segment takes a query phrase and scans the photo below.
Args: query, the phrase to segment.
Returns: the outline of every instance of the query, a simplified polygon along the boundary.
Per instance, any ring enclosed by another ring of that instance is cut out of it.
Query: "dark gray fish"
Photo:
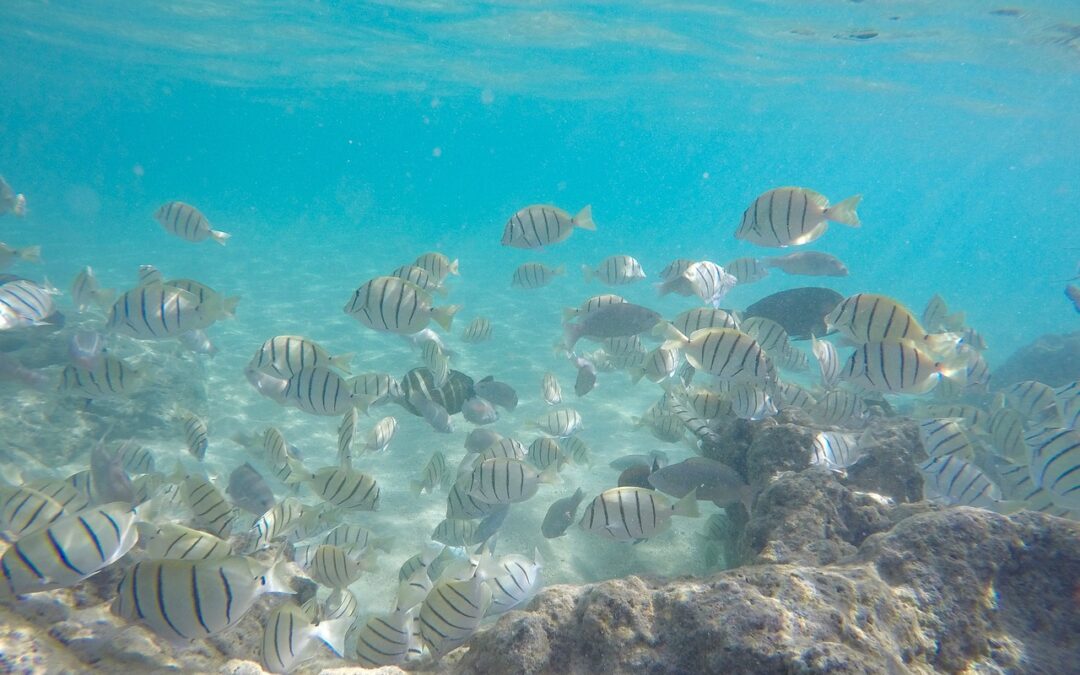
[[[541,530],[544,537],[549,539],[558,537],[563,535],[567,529],[576,520],[576,512],[585,495],[582,489],[578,488],[573,495],[556,500],[548,509],[541,526]]]
[[[577,356],[571,356],[571,361],[578,370],[574,388],[575,393],[578,397],[585,396],[595,387],[597,379],[597,370],[594,364],[589,360],[585,358]]]
[[[488,429],[478,428],[474,428],[467,436],[465,440],[464,446],[468,452],[474,453],[478,453],[482,452],[495,443],[502,440],[503,436],[496,432]]]
[[[477,395],[509,411],[513,411],[516,407],[518,403],[518,397],[515,390],[509,385],[501,382],[496,381],[490,375],[474,383],[474,388]]]
[[[622,471],[619,476],[617,483],[617,487],[635,487],[650,490],[654,490],[653,486],[649,482],[649,478],[653,471],[659,469],[658,465],[654,463],[651,467],[646,465],[634,465]]]
[[[39,370],[24,367],[15,357],[0,351],[0,380],[7,379],[20,381],[26,386],[43,391],[51,387],[55,388],[55,381],[47,374]]]
[[[631,454],[623,456],[611,461],[609,465],[611,468],[622,471],[635,466],[643,466],[647,468],[656,463],[661,467],[667,466],[669,462],[669,458],[664,451],[654,450],[647,454]]]
[[[483,518],[477,527],[475,537],[476,542],[480,543],[488,540],[495,535],[503,523],[510,510],[510,504],[498,505],[493,511]]]
[[[697,488],[697,499],[712,501],[718,506],[723,507],[735,502],[744,503],[749,511],[752,495],[751,489],[736,470],[723,463],[703,457],[693,457],[683,461],[660,469],[652,473],[649,478],[650,484],[658,490],[674,497],[682,498]]]
[[[794,275],[843,277],[848,276],[848,269],[842,261],[830,254],[812,251],[799,251],[787,255],[767,258],[762,259],[762,263],[767,267],[780,269],[787,274]]]
[[[98,364],[103,354],[107,351],[105,347],[105,338],[102,334],[95,331],[81,330],[76,330],[69,339],[68,354],[72,363],[87,370],[94,370]]]
[[[441,433],[452,433],[454,429],[452,421],[448,412],[442,405],[425,397],[419,392],[414,392],[410,395],[409,402],[410,406],[419,413],[432,428]]]
[[[466,420],[474,424],[483,425],[493,423],[498,420],[499,416],[497,411],[491,402],[479,396],[474,396],[463,403],[461,411]]]
[[[603,339],[636,335],[650,331],[662,318],[657,312],[642,306],[627,302],[604,305],[578,318],[577,323],[567,323],[564,327],[564,343],[562,347],[568,350],[572,350],[577,341],[583,337]]]
[[[231,472],[226,492],[237,506],[257,516],[261,516],[275,506],[275,497],[273,491],[256,469],[246,462]]]
[[[749,306],[743,313],[744,317],[761,317],[769,319],[781,325],[792,338],[809,339],[811,335],[821,337],[827,334],[824,317],[836,307],[844,298],[838,293],[830,289],[815,287],[805,287],[786,290],[768,296]]]
[[[470,377],[459,371],[451,369],[444,384],[440,387],[435,386],[436,379],[430,368],[420,367],[410,371],[400,380],[402,396],[393,400],[416,416],[425,416],[412,402],[414,392],[424,399],[432,401],[443,408],[447,414],[452,415],[461,411],[461,407],[464,402],[475,395],[474,382]]]
[[[135,491],[131,481],[123,466],[123,455],[122,451],[110,452],[105,448],[104,438],[93,447],[90,456],[90,465],[92,490],[98,503],[123,502],[132,503],[135,497]],[[121,450],[128,445],[132,441],[126,441]]]

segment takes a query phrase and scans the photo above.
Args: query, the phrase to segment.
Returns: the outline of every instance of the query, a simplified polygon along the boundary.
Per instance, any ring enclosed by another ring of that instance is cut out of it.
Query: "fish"
[[[478,458],[471,460],[478,462],[487,459],[503,458],[507,459],[524,460],[528,458],[528,450],[523,444],[515,439],[507,437],[500,439],[477,454]],[[465,458],[468,461],[472,458]]]
[[[1055,504],[1069,509],[1080,510],[1080,432],[1070,429],[1052,428],[1040,431],[1032,431],[1025,435],[1024,440],[1030,451],[1029,469],[1034,484],[1049,493]]]
[[[135,474],[145,474],[150,473],[154,470],[155,462],[153,454],[147,449],[133,442],[127,441],[121,445],[115,454],[117,458],[121,463],[124,471]]]
[[[618,541],[641,541],[657,535],[670,528],[672,516],[696,517],[698,512],[692,487],[687,495],[673,505],[663,496],[648,489],[637,487],[618,487],[606,490],[592,500],[585,510],[579,525],[585,531],[598,536]]]
[[[17,279],[0,284],[0,331],[16,328],[23,328],[57,323],[59,316],[49,288],[25,279]]]
[[[350,353],[333,356],[316,342],[305,337],[289,335],[282,335],[267,339],[256,352],[249,363],[249,367],[271,375],[287,379],[303,370],[313,367],[333,368],[350,375],[349,363],[354,355]]]
[[[385,551],[389,551],[389,544],[386,540],[375,538],[371,530],[361,526],[352,524],[341,524],[330,531],[324,539],[323,543],[360,552],[366,551],[369,547],[378,548]]]
[[[494,380],[493,376],[489,375],[475,382],[474,386],[474,390],[477,395],[509,411],[513,411],[517,407],[518,399],[516,392],[510,385]]]
[[[779,269],[789,275],[814,276],[847,277],[850,272],[844,263],[836,257],[826,253],[810,251],[801,251],[785,255],[766,258],[761,261],[765,267]]]
[[[1055,389],[1055,397],[1062,423],[1062,427],[1077,430],[1080,426],[1080,381],[1073,381]]]
[[[177,414],[184,427],[185,439],[187,444],[188,452],[199,461],[203,461],[205,457],[208,447],[208,432],[206,424],[197,416],[189,412],[181,412]]]
[[[569,321],[575,317],[581,316],[589,313],[606,305],[624,303],[628,301],[624,298],[614,294],[600,294],[589,298],[585,301],[577,308],[564,308],[563,313],[563,322]]]
[[[221,231],[213,230],[205,216],[196,208],[188,204],[178,201],[171,201],[164,204],[155,212],[154,217],[168,233],[191,242],[200,242],[210,238],[220,245],[225,245],[231,235]]]
[[[688,338],[668,323],[664,328],[664,335],[669,338],[664,342],[663,347],[681,349],[684,356],[692,366],[724,380],[744,379],[749,380],[772,381],[776,379],[776,367],[763,348],[750,336],[736,329],[726,328],[712,328],[695,331]]]
[[[489,429],[475,428],[467,435],[464,446],[469,453],[478,453],[483,451],[487,448],[503,439],[502,435]]]
[[[0,241],[0,270],[5,270],[16,260],[20,260],[28,262],[40,264],[42,262],[40,254],[41,250],[41,246],[32,246],[18,249],[10,246]]]
[[[19,595],[72,586],[108,567],[125,555],[138,542],[138,533],[135,525],[137,517],[130,503],[115,502],[89,508],[57,519],[47,526],[22,535],[0,556],[0,599],[7,600]]]
[[[77,311],[83,312],[90,308],[95,306],[105,310],[113,304],[116,294],[115,289],[101,288],[91,267],[86,266],[75,277],[72,287],[72,299]],[[4,267],[0,261],[0,268]]]
[[[204,478],[192,475],[184,479],[181,484],[180,493],[185,504],[193,511],[193,521],[197,527],[219,537],[231,534],[237,515],[236,511],[215,486]]]
[[[635,258],[627,255],[614,255],[606,258],[594,269],[583,264],[582,269],[586,283],[596,279],[608,285],[623,285],[635,282],[646,277],[645,273],[640,264]]]
[[[839,381],[840,368],[839,357],[834,345],[830,342],[818,339],[811,334],[812,351],[818,362],[822,387],[827,390],[834,389]]]
[[[442,387],[446,382],[449,376],[450,366],[448,358],[437,342],[431,341],[425,341],[421,350],[422,357],[425,364],[432,374],[433,380],[433,384],[437,387]]]
[[[419,647],[413,634],[414,614],[413,610],[398,610],[388,615],[372,617],[355,632],[354,639],[355,653],[351,655],[365,668],[375,668],[403,663],[413,651]]]
[[[491,601],[485,616],[497,616],[517,608],[524,607],[540,588],[543,559],[538,550],[534,548],[534,555],[532,559],[516,554],[503,556],[491,565],[486,565],[484,582],[491,591]]]
[[[849,358],[840,375],[840,379],[876,392],[923,394],[933,389],[942,378],[951,379],[961,377],[962,370],[935,360],[921,350],[911,340],[895,340],[884,342],[873,342],[861,344]]]
[[[629,336],[608,338],[604,339],[601,343],[605,353],[614,356],[620,356],[637,353],[645,354],[646,350],[639,336],[635,334]]]
[[[510,286],[526,289],[534,289],[548,286],[554,278],[565,274],[565,266],[551,268],[540,263],[530,262],[521,265],[514,270]]]
[[[454,316],[461,307],[454,305],[437,308],[432,306],[432,296],[415,285],[399,278],[381,276],[366,282],[357,289],[344,307],[344,312],[366,326],[377,331],[407,335],[423,330],[432,319],[446,330],[450,330]]]
[[[922,325],[929,331],[948,331],[955,332],[963,329],[965,321],[965,316],[963,312],[949,314],[948,308],[943,298],[938,294],[934,294],[928,303],[921,317]]]
[[[504,504],[525,502],[537,493],[540,482],[550,482],[551,478],[547,474],[542,475],[533,467],[524,461],[515,459],[495,458],[484,460],[478,463],[469,478],[468,495],[489,504]]]
[[[348,619],[347,626],[354,622],[359,612],[359,602],[353,593],[346,589],[334,589],[324,603],[323,614],[320,620],[325,621],[333,621],[339,619]]]
[[[417,411],[433,429],[441,433],[452,433],[455,428],[449,412],[440,404],[426,397],[421,392],[412,392],[409,397],[408,401],[411,408]]]
[[[288,378],[283,378],[272,375],[247,367],[244,371],[245,377],[255,390],[261,395],[272,400],[281,405],[286,405],[285,393],[288,388]]]
[[[499,415],[495,407],[487,400],[479,396],[475,396],[464,401],[461,411],[466,420],[474,424],[482,425],[495,423],[499,418]]]
[[[562,451],[557,441],[552,438],[542,436],[535,439],[530,445],[527,454],[527,459],[538,469],[542,471],[546,469],[550,466],[555,466],[557,471],[566,460],[562,457]]]
[[[574,216],[557,207],[549,205],[532,205],[519,210],[509,218],[504,227],[501,244],[505,246],[523,249],[536,249],[564,241],[578,228],[595,232],[596,226],[592,219],[591,205],[586,205]]]
[[[787,333],[781,325],[769,319],[761,317],[749,317],[742,322],[739,329],[751,337],[775,360],[780,360],[785,351],[791,348],[790,339]]]
[[[90,458],[91,492],[99,503],[121,502],[132,503],[134,496],[134,490],[130,478],[125,470],[123,458],[119,452],[111,452],[107,450],[102,439],[91,449]]]
[[[541,531],[544,537],[550,539],[563,536],[570,525],[574,522],[578,508],[586,495],[580,487],[571,495],[557,500],[550,505],[541,524]]]
[[[359,579],[365,568],[355,551],[343,547],[325,544],[321,544],[315,548],[306,571],[316,583],[334,589],[344,589]]]
[[[204,330],[200,329],[196,329],[182,334],[178,338],[179,342],[187,349],[193,353],[205,355],[214,358],[220,350],[210,339]]]
[[[18,487],[0,487],[0,531],[7,533],[10,537],[17,538],[47,526],[66,515],[70,515],[88,507],[90,495],[67,483],[62,482],[54,484],[23,485]]]
[[[648,353],[642,366],[630,369],[631,382],[636,384],[643,376],[653,382],[660,383],[670,378],[675,372],[681,361],[681,354],[679,349],[660,346]]]
[[[320,469],[313,474],[310,483],[312,490],[329,504],[345,510],[356,511],[374,511],[378,510],[381,491],[375,479],[370,475],[351,469],[330,466]]]
[[[442,285],[441,280],[437,280],[424,268],[414,265],[403,265],[391,272],[389,276],[397,277],[407,281],[430,293],[434,293],[445,296],[448,292],[446,288]]]
[[[481,543],[476,534],[477,526],[476,521],[465,519],[445,519],[437,525],[430,538],[434,541],[450,546],[455,546],[459,547],[470,546]]]
[[[581,427],[583,419],[580,413],[572,408],[562,408],[550,412],[534,422],[535,426],[545,433],[553,436],[562,437],[570,436],[577,432]]]
[[[586,442],[576,436],[570,436],[572,437],[559,439],[559,442],[565,456],[569,457],[570,461],[579,466],[591,466],[590,449]]]
[[[285,403],[308,413],[323,416],[342,416],[354,407],[354,399],[353,386],[334,370],[323,366],[311,366],[302,369],[288,378],[286,386],[282,396]]]
[[[664,267],[658,275],[661,283],[657,285],[660,296],[672,292],[685,296],[693,295],[693,291],[689,286],[688,280],[684,276],[686,271],[695,261],[684,258],[677,258]]]
[[[953,419],[934,419],[922,420],[919,424],[919,435],[927,455],[931,458],[937,458],[954,455],[965,460],[972,460],[976,454],[976,446],[968,437],[963,428]]]
[[[475,395],[474,382],[470,377],[459,371],[451,369],[446,383],[440,387],[434,385],[434,376],[428,367],[411,369],[401,380],[400,385],[401,394],[393,400],[413,414],[419,416],[424,416],[421,410],[412,403],[413,395],[417,395],[422,399],[434,402],[443,409],[446,414],[451,415],[459,413],[464,402]]]
[[[577,321],[564,324],[564,341],[560,348],[571,351],[578,340],[583,337],[604,339],[604,338],[627,337],[647,332],[663,320],[657,312],[645,307],[627,302],[604,305],[591,312],[578,316]]]
[[[948,503],[979,507],[1000,512],[1016,510],[1003,501],[999,487],[988,478],[985,473],[974,464],[966,461],[953,454],[942,457],[934,457],[916,466],[924,478],[924,492],[927,488]]]
[[[275,542],[293,537],[299,530],[312,530],[320,519],[321,513],[316,509],[306,506],[294,497],[286,497],[254,521],[246,534],[243,549],[244,553],[252,553],[266,547]]]
[[[744,213],[740,224],[735,233],[735,238],[762,246],[778,248],[802,245],[814,241],[824,234],[830,221],[854,227],[861,226],[856,210],[862,196],[857,195],[830,206],[828,199],[815,191],[799,187],[783,187],[771,190],[757,197]]]
[[[465,328],[462,334],[463,341],[467,343],[473,344],[489,340],[492,336],[492,327],[490,321],[484,317],[475,317]]]
[[[846,475],[846,470],[860,460],[864,454],[860,446],[858,437],[854,434],[829,431],[822,431],[815,435],[811,448],[810,465],[819,466]]]
[[[120,295],[111,308],[106,326],[111,331],[141,340],[155,340],[176,338],[189,331],[206,328],[215,321],[200,307],[197,296],[181,289],[156,283],[136,287]]]
[[[164,277],[162,272],[153,265],[140,265],[137,271],[137,280],[136,287],[155,284],[164,284]]]
[[[594,363],[586,358],[572,355],[570,358],[571,362],[577,369],[577,374],[574,387],[575,395],[579,397],[587,395],[595,386],[597,382],[597,369]]]
[[[287,601],[274,609],[267,617],[262,637],[262,664],[271,673],[288,673],[298,665],[316,656],[320,644],[324,644],[340,657],[345,653],[345,635],[352,622],[351,618],[322,620],[316,623],[295,602]]]
[[[142,380],[141,374],[120,359],[104,354],[92,369],[87,369],[71,363],[62,370],[59,388],[61,392],[91,399],[125,395],[135,391],[139,386]]]
[[[681,313],[670,323],[684,335],[689,335],[695,331],[708,328],[729,328],[738,329],[740,324],[734,316],[726,311],[714,308],[696,308]]]
[[[730,274],[734,276],[739,284],[747,284],[757,282],[769,275],[769,267],[759,259],[751,257],[742,257],[728,262],[723,267]]]
[[[865,401],[858,395],[845,389],[835,389],[827,392],[817,400],[817,404],[814,409],[814,416],[821,422],[825,424],[843,424],[865,417]]]
[[[449,475],[447,461],[444,454],[439,451],[434,451],[425,465],[422,474],[422,478],[418,481],[411,481],[410,486],[413,494],[417,496],[424,493],[432,493],[436,487],[442,486]]]
[[[1073,304],[1075,310],[1080,314],[1080,286],[1070,284],[1065,286],[1064,294]]]
[[[26,197],[22,194],[16,194],[4,178],[0,175],[0,216],[10,212],[17,217],[23,217],[26,213]]]
[[[210,320],[228,319],[235,318],[235,311],[241,299],[239,296],[226,297],[207,285],[192,279],[173,279],[162,282],[166,286],[177,288],[189,292],[196,298],[201,311]]]
[[[361,405],[376,404],[389,399],[396,399],[404,396],[404,390],[401,383],[394,376],[384,373],[363,373],[348,380],[354,396],[354,401],[360,401]]]
[[[1003,391],[1010,405],[1026,417],[1028,422],[1039,426],[1056,427],[1062,426],[1057,408],[1054,389],[1046,384],[1032,380],[1027,380],[1006,387]]]
[[[426,567],[417,569],[407,578],[399,582],[395,605],[395,611],[409,610],[421,604],[434,585]],[[436,534],[432,535],[432,542],[440,542],[445,536],[439,532],[455,530],[455,526],[446,526],[447,521],[443,521],[436,529]],[[473,531],[475,530],[475,524],[470,521],[451,521],[462,528]],[[466,537],[458,537],[457,540],[471,539],[471,534]]]
[[[140,621],[160,636],[177,645],[219,634],[241,620],[261,596],[267,593],[293,593],[276,565],[268,568],[249,558],[234,556],[219,560],[189,560],[153,559],[137,562],[126,571],[117,587],[117,596],[111,608],[114,614],[130,621]]]
[[[752,489],[735,469],[721,462],[703,457],[692,457],[681,462],[657,468],[650,473],[648,481],[657,490],[677,498],[682,498],[690,494],[696,494],[696,499],[714,502],[717,506],[723,508],[734,503],[742,503],[750,512],[753,494]]]
[[[494,512],[500,505],[481,501],[471,496],[468,492],[471,481],[471,474],[466,474],[452,485],[448,493],[447,500],[446,518],[476,519],[484,517]]]
[[[731,403],[726,397],[704,388],[686,390],[683,398],[690,406],[695,414],[701,418],[707,420],[715,419],[731,412]]]
[[[264,514],[274,506],[276,501],[273,491],[256,469],[246,462],[230,472],[228,485],[226,492],[237,506],[257,516]]]
[[[395,436],[399,426],[396,418],[392,416],[386,416],[379,420],[372,428],[367,435],[364,446],[365,452],[372,453],[378,453],[385,452]]]
[[[824,319],[828,330],[837,330],[845,337],[857,344],[877,343],[901,340],[908,340],[927,352],[936,355],[950,354],[959,341],[959,336],[950,333],[928,334],[910,311],[893,298],[875,294],[861,293],[846,298],[833,309]]]
[[[140,536],[146,557],[152,559],[200,560],[218,560],[232,557],[231,547],[228,541],[202,531],[193,529],[174,523],[164,523],[159,525],[149,525]]]
[[[263,447],[265,460],[278,480],[288,485],[294,485],[310,477],[310,473],[305,471],[296,452],[295,448],[289,445],[279,430],[270,426],[263,434]]]
[[[827,288],[806,287],[785,290],[768,296],[750,305],[742,314],[746,317],[756,316],[770,319],[781,325],[793,339],[809,339],[812,334],[822,337],[831,332],[826,326],[824,319],[844,298],[839,293]]]
[[[541,396],[548,405],[559,405],[562,401],[562,394],[561,387],[555,375],[550,372],[544,374],[541,383]]]
[[[459,275],[459,266],[457,258],[452,261],[444,254],[436,252],[428,252],[417,257],[412,264],[423,269],[428,272],[434,280],[441,284],[448,276],[455,275]]]
[[[778,410],[773,401],[771,396],[766,389],[757,383],[745,382],[737,382],[732,384],[728,392],[729,399],[731,400],[733,413],[742,420],[759,420],[776,415]]]
[[[436,583],[421,605],[418,615],[422,640],[434,657],[438,658],[466,642],[477,630],[491,603],[492,593],[482,574],[477,571],[470,578],[463,580],[444,580]]]
[[[691,263],[677,276],[662,283],[658,286],[658,293],[662,296],[672,292],[685,296],[695,295],[704,302],[717,307],[720,301],[738,282],[736,277],[726,272],[721,266],[707,260]]]
[[[56,387],[55,377],[44,372],[40,369],[25,368],[16,358],[7,353],[0,352],[0,380],[15,380],[31,388],[43,391]]]

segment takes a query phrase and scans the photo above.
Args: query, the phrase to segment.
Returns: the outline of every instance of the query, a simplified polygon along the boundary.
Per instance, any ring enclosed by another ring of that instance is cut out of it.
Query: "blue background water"
[[[732,236],[741,213],[756,195],[777,185],[805,185],[837,200],[862,192],[862,229],[833,228],[812,247],[844,258],[853,274],[830,284],[841,292],[888,292],[919,310],[938,291],[988,337],[991,365],[1040,333],[1073,330],[1077,319],[1057,280],[1073,275],[1080,245],[1075,208],[1079,195],[1080,14],[1070,2],[1025,3],[1019,16],[994,14],[984,2],[910,2],[378,3],[188,2],[184,3],[38,2],[7,0],[1,8],[0,172],[30,199],[30,217],[0,221],[4,242],[43,245],[48,276],[65,289],[79,266],[93,264],[106,285],[127,287],[136,265],[152,261],[170,276],[192,276],[246,295],[244,313],[267,335],[305,325],[354,329],[339,310],[349,292],[368,276],[435,248],[461,258],[470,289],[463,301],[492,315],[522,311],[506,288],[513,267],[530,258],[576,266],[616,252],[637,255],[651,276],[676,255],[723,261],[743,255],[779,253],[738,242]],[[541,255],[498,246],[503,223],[518,207],[548,201],[573,211],[591,202],[599,228]],[[166,236],[150,215],[169,198],[191,201],[234,237],[228,247],[188,244]],[[803,280],[778,275],[732,294],[735,307]],[[572,305],[585,296],[575,277],[544,300]]]

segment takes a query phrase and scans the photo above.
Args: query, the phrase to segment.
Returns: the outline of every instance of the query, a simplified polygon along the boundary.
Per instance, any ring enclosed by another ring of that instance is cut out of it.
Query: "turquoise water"
[[[249,456],[228,438],[276,424],[316,468],[334,461],[337,419],[310,416],[259,397],[243,378],[244,367],[263,340],[278,334],[305,334],[335,353],[356,352],[352,371],[407,372],[421,356],[398,338],[366,329],[341,311],[356,286],[432,250],[461,261],[447,301],[463,306],[448,340],[453,366],[478,378],[489,373],[517,388],[522,404],[493,427],[531,441],[526,423],[548,412],[538,393],[543,372],[557,373],[569,404],[582,411],[597,467],[572,469],[506,522],[499,547],[519,554],[544,549],[546,583],[587,581],[635,572],[701,572],[691,538],[701,522],[679,521],[661,545],[626,547],[576,534],[551,543],[537,531],[547,505],[581,485],[591,495],[615,483],[609,460],[659,445],[630,424],[662,392],[613,372],[587,398],[573,399],[573,369],[551,351],[561,334],[560,311],[604,289],[583,283],[579,269],[616,253],[636,256],[649,279],[614,291],[670,316],[697,305],[695,298],[657,298],[651,283],[676,256],[724,263],[741,256],[780,254],[733,238],[743,211],[761,192],[784,185],[807,185],[834,201],[862,193],[859,230],[836,225],[807,248],[839,256],[852,272],[843,279],[772,276],[733,291],[723,305],[741,309],[774,291],[805,285],[892,295],[918,313],[937,292],[988,340],[991,368],[1038,335],[1076,330],[1077,317],[1059,281],[1075,274],[1079,254],[1080,12],[1069,2],[1030,2],[1014,12],[981,2],[939,2],[541,3],[380,2],[363,4],[262,2],[94,3],[7,1],[1,7],[0,174],[29,201],[26,218],[0,217],[0,240],[13,246],[42,245],[43,265],[18,264],[12,271],[68,289],[78,269],[91,264],[104,287],[131,288],[139,264],[154,264],[169,278],[189,276],[242,299],[236,320],[219,322],[207,331],[222,352],[213,360],[181,353],[172,343],[125,343],[115,349],[133,358],[150,379],[133,399],[90,407],[0,381],[9,464],[13,447],[47,459],[19,467],[30,479],[86,468],[84,450],[107,428],[150,446],[166,469],[176,458],[195,468],[168,413],[174,404],[195,410],[210,423],[211,445],[204,468],[219,478]],[[390,406],[361,423],[366,431],[383,414],[396,414],[403,425],[388,454],[361,461],[384,484],[384,506],[366,524],[399,542],[373,573],[388,580],[442,518],[443,494],[414,498],[406,490],[432,451],[442,449],[456,466],[468,425],[459,420],[454,436],[434,435],[422,422]],[[554,203],[573,213],[591,203],[597,227],[541,252],[501,247],[502,226],[516,210],[533,203]],[[192,203],[231,238],[226,247],[172,238],[151,217],[170,199]],[[534,292],[509,288],[513,269],[527,260],[565,266],[569,274]],[[19,357],[50,374],[63,367],[67,332],[25,346]],[[476,346],[462,343],[459,332],[476,315],[491,319],[495,337]],[[67,292],[56,299],[71,326],[101,326],[101,314],[78,316]],[[372,603],[388,603],[386,585],[358,583],[354,590]]]

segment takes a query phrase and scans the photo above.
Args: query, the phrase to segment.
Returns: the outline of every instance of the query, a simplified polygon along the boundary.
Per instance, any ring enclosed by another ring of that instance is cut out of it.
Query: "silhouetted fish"
[[[275,497],[273,491],[254,467],[246,462],[231,472],[228,487],[226,491],[236,505],[253,514],[261,516],[275,506]]]
[[[580,487],[573,495],[556,500],[548,509],[541,526],[541,531],[545,538],[555,538],[563,535],[568,527],[575,521],[577,510],[585,495]]]
[[[422,412],[410,402],[414,393],[439,405],[450,415],[460,413],[463,402],[475,395],[474,382],[470,377],[459,371],[451,369],[445,383],[440,387],[435,387],[435,377],[431,370],[421,366],[410,371],[400,380],[403,396],[394,400],[407,410],[417,416],[423,416]]]
[[[804,287],[782,291],[768,296],[749,306],[743,313],[745,317],[761,317],[769,319],[781,325],[793,339],[809,339],[812,334],[819,337],[827,334],[823,318],[845,298],[831,289],[816,287]]]
[[[489,401],[509,411],[513,411],[516,407],[518,403],[518,397],[515,390],[509,385],[502,382],[495,381],[490,375],[474,383],[474,387],[476,394]]]

